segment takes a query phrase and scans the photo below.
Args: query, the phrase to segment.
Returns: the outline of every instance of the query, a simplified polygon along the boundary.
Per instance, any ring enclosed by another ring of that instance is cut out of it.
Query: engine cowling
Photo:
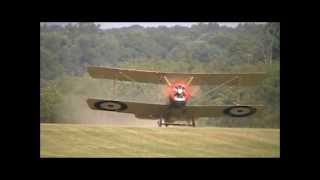
[[[185,83],[181,82],[178,82],[171,85],[170,90],[170,100],[173,104],[178,106],[182,106],[186,104],[190,97],[190,93],[189,88]]]

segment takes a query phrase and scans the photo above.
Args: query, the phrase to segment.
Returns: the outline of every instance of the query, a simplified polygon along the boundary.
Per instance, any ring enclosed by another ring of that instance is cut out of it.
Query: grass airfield
[[[40,126],[40,157],[280,157],[280,129],[236,128],[202,127],[191,128],[193,127],[170,127],[166,128],[150,127],[114,127],[98,124],[46,124],[42,123]]]

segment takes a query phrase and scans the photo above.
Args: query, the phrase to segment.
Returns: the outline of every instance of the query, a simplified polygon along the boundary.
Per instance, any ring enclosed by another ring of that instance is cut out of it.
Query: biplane
[[[158,84],[166,86],[168,90],[168,103],[164,104],[159,104],[108,100],[93,98],[87,99],[87,103],[90,108],[94,110],[113,111],[123,113],[129,113],[134,114],[136,118],[145,119],[157,120],[159,127],[164,126],[168,127],[170,125],[196,126],[195,120],[202,117],[217,117],[221,116],[240,117],[246,117],[254,114],[263,109],[263,105],[241,105],[237,103],[233,105],[189,105],[188,102],[192,96],[190,90],[190,86],[213,85],[217,86],[213,90],[229,85],[238,86],[252,86],[265,77],[265,73],[244,73],[222,74],[188,73],[161,72],[155,71],[145,71],[141,70],[88,66],[87,68],[89,75],[93,78],[104,79],[108,79],[116,81],[133,81],[137,82]],[[185,123],[176,123],[182,121]]]

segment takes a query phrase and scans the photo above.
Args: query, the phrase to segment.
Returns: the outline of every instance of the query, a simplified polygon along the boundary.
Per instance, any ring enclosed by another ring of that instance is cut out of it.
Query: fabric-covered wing
[[[165,84],[166,82],[164,77],[168,78],[169,80],[173,82],[177,80],[182,80],[187,81],[193,77],[191,85],[216,85],[221,84],[225,82],[229,82],[225,85],[235,85],[246,86],[255,85],[257,82],[265,77],[265,73],[238,73],[226,74],[228,73],[220,74],[214,74],[192,73],[180,73],[164,72],[150,71],[146,71],[131,69],[124,69],[103,67],[99,67],[89,66],[88,69],[89,74],[94,78],[107,79],[112,79],[124,81],[133,81],[147,83],[154,83]]]
[[[214,117],[225,116],[240,117],[244,117],[252,115],[256,113],[257,112],[262,110],[264,106],[262,105],[243,105],[239,106],[229,105],[218,105],[214,106],[186,106],[186,110],[185,113],[189,116],[197,118],[204,117]]]
[[[153,104],[134,102],[115,101],[99,99],[89,98],[88,100],[87,98],[87,103],[91,109],[96,110],[113,111],[125,113],[129,113],[136,114],[134,115],[138,118],[147,119],[159,119],[162,112],[164,112],[167,107],[167,105],[161,104]]]

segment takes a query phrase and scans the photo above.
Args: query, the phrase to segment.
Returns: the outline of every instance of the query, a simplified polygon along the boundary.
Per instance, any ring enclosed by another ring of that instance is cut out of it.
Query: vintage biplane
[[[87,100],[89,107],[94,110],[114,111],[124,113],[130,113],[134,114],[136,118],[158,120],[159,127],[163,126],[174,125],[195,126],[195,119],[203,117],[215,117],[227,115],[233,117],[244,117],[249,116],[263,109],[263,105],[241,105],[237,103],[233,105],[188,105],[191,95],[190,86],[215,85],[214,89],[210,90],[210,92],[214,91],[226,85],[239,86],[250,86],[254,85],[265,77],[265,73],[244,73],[222,74],[185,73],[162,72],[152,71],[146,71],[131,69],[125,69],[101,67],[88,66],[88,71],[91,77],[101,79],[110,79],[116,81],[132,81],[144,83],[148,83],[161,84],[167,86],[168,92],[168,103],[164,104],[159,104],[135,102],[129,102],[91,98]],[[175,123],[182,121],[186,123]]]

